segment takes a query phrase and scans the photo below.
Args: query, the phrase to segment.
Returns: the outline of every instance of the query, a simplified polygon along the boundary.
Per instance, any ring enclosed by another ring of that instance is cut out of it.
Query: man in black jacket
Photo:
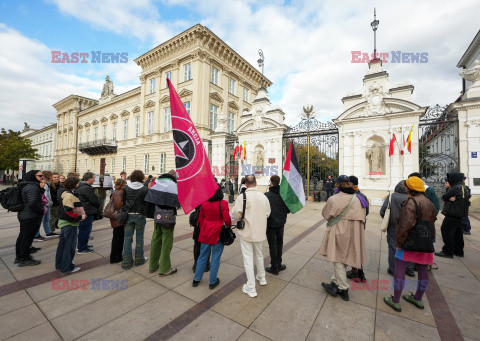
[[[269,246],[271,262],[271,267],[266,267],[266,271],[275,275],[278,275],[279,271],[286,270],[286,265],[282,264],[282,252],[283,244],[284,226],[286,222],[287,216],[290,211],[284,202],[279,192],[280,188],[280,178],[277,174],[270,177],[270,183],[269,192],[265,193],[269,201],[271,209],[271,213],[267,220],[267,228],[266,233]]]
[[[325,188],[327,195],[327,201],[331,195],[332,196],[334,192],[335,182],[331,175],[328,175],[327,179],[325,181]]]
[[[86,254],[94,252],[93,248],[89,247],[88,243],[92,227],[93,221],[99,212],[99,208],[101,207],[101,203],[92,186],[95,180],[95,175],[90,172],[86,172],[75,191],[75,193],[79,198],[87,216],[87,218],[81,222],[78,228],[78,254]]]
[[[460,257],[464,257],[464,240],[461,225],[463,217],[467,215],[468,203],[468,193],[463,183],[464,175],[463,173],[447,173],[447,180],[446,184],[447,188],[446,192],[442,197],[445,203],[442,212],[445,216],[441,228],[442,238],[445,245],[443,247],[441,252],[434,253],[435,255],[440,257],[451,258],[455,255]]]

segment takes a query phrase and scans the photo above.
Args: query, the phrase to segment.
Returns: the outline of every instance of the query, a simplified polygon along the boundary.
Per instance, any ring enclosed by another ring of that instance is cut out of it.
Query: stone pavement
[[[458,340],[480,340],[480,294],[480,213],[474,213],[471,218],[473,228],[472,236],[466,236],[465,258],[435,259],[440,268],[431,272],[434,276],[425,297],[425,310],[421,311],[406,302],[401,302],[403,313],[397,313],[383,303],[383,296],[392,294],[391,277],[387,275],[387,247],[385,235],[378,228],[380,220],[378,207],[373,207],[367,221],[366,242],[368,263],[365,267],[367,279],[379,281],[378,289],[372,281],[365,290],[350,290],[350,302],[327,296],[320,285],[322,281],[329,282],[333,271],[333,265],[317,253],[326,227],[320,213],[323,204],[309,202],[305,209],[294,215],[289,215],[285,233],[285,250],[284,261],[288,268],[277,276],[268,274],[266,287],[257,286],[258,298],[250,298],[240,289],[245,280],[242,257],[238,241],[225,248],[219,273],[221,284],[214,290],[208,290],[208,272],[197,289],[191,286],[193,265],[191,229],[188,225],[188,216],[180,214],[175,231],[175,241],[172,253],[173,266],[178,267],[178,274],[161,279],[157,274],[149,274],[146,264],[124,272],[118,264],[108,264],[112,231],[106,219],[95,223],[93,232],[95,253],[87,255],[76,255],[74,262],[83,268],[81,272],[61,278],[81,286],[81,290],[65,290],[64,283],[51,281],[61,276],[54,269],[54,256],[58,239],[33,243],[42,249],[34,257],[43,261],[39,266],[20,268],[13,264],[15,256],[14,245],[18,232],[18,224],[15,214],[0,210],[0,339],[21,340],[68,340],[81,339],[124,340],[161,339],[188,340],[316,340],[348,339],[363,340]],[[153,230],[153,221],[148,221],[145,235],[145,244],[148,251]],[[268,262],[268,247],[265,241],[263,251]],[[119,287],[109,290],[112,283],[120,283]],[[118,281],[99,283],[98,279]],[[442,221],[437,221],[437,232]]]

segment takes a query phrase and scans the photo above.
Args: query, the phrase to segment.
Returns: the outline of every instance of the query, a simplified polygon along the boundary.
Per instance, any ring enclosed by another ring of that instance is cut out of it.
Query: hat
[[[176,170],[173,169],[171,170],[166,174],[168,174],[172,175],[175,179],[177,178],[177,174]]]
[[[356,186],[358,185],[358,178],[356,176],[352,175],[350,176],[349,177],[353,185]]]
[[[350,178],[348,176],[344,175],[341,175],[337,177],[336,182],[337,183],[347,182],[351,182]]]
[[[412,176],[405,181],[407,187],[411,190],[413,190],[419,192],[425,192],[425,187],[424,183],[419,177],[413,176]]]

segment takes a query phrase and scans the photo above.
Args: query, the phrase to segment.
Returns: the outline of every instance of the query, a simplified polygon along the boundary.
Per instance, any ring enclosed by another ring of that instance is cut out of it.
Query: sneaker
[[[59,237],[59,234],[52,232],[48,234],[46,234],[46,237],[55,238],[55,237]]]
[[[212,290],[220,284],[220,282],[219,278],[216,278],[216,282],[213,284],[209,284],[209,289]]]
[[[252,289],[249,289],[247,284],[244,284],[242,288],[242,291],[247,294],[252,298],[257,297],[257,293],[255,289],[251,290]]]
[[[435,254],[433,255],[440,257],[453,259],[453,255],[449,255],[445,253],[442,251],[440,252],[433,253]]]
[[[405,295],[407,294],[402,295],[402,298],[406,301],[412,304],[417,307],[417,308],[422,310],[424,309],[424,305],[422,301],[419,301],[415,300],[414,295],[412,292],[410,295]]]
[[[30,259],[22,261],[21,260],[18,264],[19,267],[32,266],[34,266],[40,264],[41,262],[40,260]]]
[[[163,277],[175,274],[176,272],[177,274],[177,268],[171,268],[169,272],[168,270],[168,272],[163,274],[159,274],[160,277]]]
[[[285,270],[286,269],[286,265],[285,264],[281,264],[278,266],[278,270],[279,272]]]
[[[264,278],[260,278],[258,274],[256,276],[256,280],[259,281],[260,285],[263,286],[267,285],[267,282],[265,276]]]
[[[267,267],[266,266],[265,271],[274,275],[278,275],[279,273],[278,268],[273,266],[269,267]]]
[[[34,240],[36,242],[42,242],[46,240],[46,238],[42,236],[37,236],[39,237],[35,237]]]
[[[384,302],[393,309],[397,312],[401,312],[401,307],[399,303],[397,303],[393,302],[393,296],[387,297],[386,295],[384,298]]]
[[[340,297],[345,301],[349,301],[349,298],[348,289],[342,290],[338,289],[337,292]]]
[[[192,287],[197,287],[200,282],[200,281],[193,280],[192,285]]]
[[[80,251],[76,252],[79,254],[89,254],[94,252],[94,250],[92,249],[88,249]]]
[[[334,297],[336,297],[338,293],[338,286],[333,282],[332,282],[329,284],[322,282],[321,284],[323,288],[327,291],[327,293]]]
[[[66,275],[74,273],[79,271],[82,269],[79,267],[75,267],[72,271],[65,273],[61,273],[62,275]]]

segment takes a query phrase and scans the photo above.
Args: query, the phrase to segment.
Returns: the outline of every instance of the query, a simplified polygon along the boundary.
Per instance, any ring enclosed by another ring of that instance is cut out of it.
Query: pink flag
[[[176,169],[177,173],[178,197],[181,205],[185,213],[188,213],[201,204],[213,196],[218,187],[214,179],[209,161],[201,139],[183,104],[169,79],[167,79],[170,95],[171,115]]]

